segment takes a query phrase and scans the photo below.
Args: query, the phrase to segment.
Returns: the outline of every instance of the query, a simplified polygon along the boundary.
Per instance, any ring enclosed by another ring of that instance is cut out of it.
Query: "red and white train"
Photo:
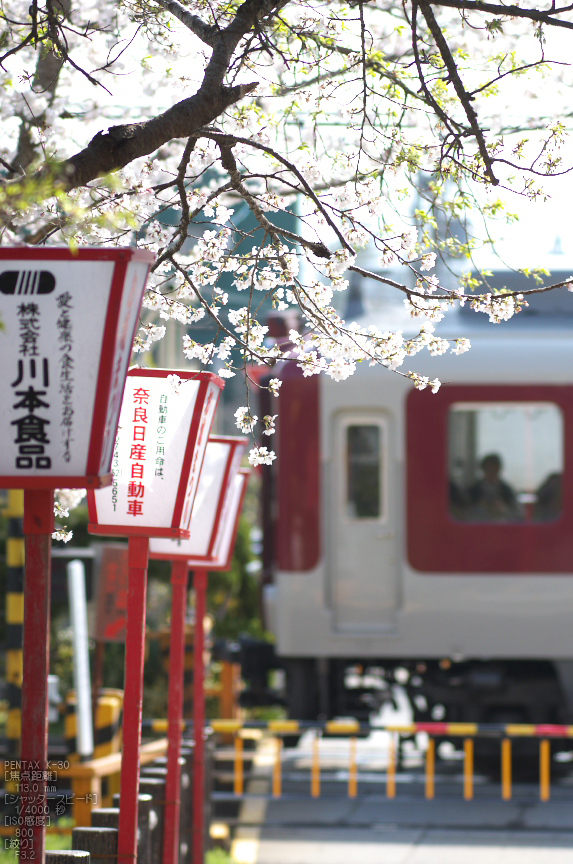
[[[290,716],[302,719],[345,715],[366,716],[376,701],[377,682],[407,679],[416,719],[481,722],[573,723],[573,297],[545,294],[511,322],[492,326],[485,317],[464,309],[440,324],[440,336],[469,336],[473,347],[466,355],[416,356],[414,369],[443,382],[438,394],[415,391],[411,382],[380,367],[364,365],[348,380],[337,384],[324,376],[304,377],[294,364],[285,363],[278,373],[282,379],[278,410],[277,460],[264,479],[264,603],[267,627],[276,635],[276,652],[287,671],[286,697]],[[384,318],[384,327],[415,328],[390,308]]]

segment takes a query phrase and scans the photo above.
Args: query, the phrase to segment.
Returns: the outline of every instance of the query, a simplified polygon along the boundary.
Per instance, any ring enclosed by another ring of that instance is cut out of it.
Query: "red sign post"
[[[193,699],[194,734],[193,789],[193,834],[192,861],[196,864],[204,864],[204,805],[205,783],[204,745],[205,707],[204,680],[204,627],[208,570],[226,570],[230,567],[249,471],[238,470],[246,445],[246,438],[213,438],[209,441],[191,521],[189,539],[180,541],[152,540],[150,544],[150,557],[172,561],[172,613],[169,678],[168,732],[169,736],[163,864],[177,864],[179,841],[179,803],[181,730],[184,662],[184,629],[186,610],[187,575],[190,568],[194,569],[195,617]]]
[[[125,669],[123,741],[118,849],[118,863],[132,864],[137,854],[137,828],[142,709],[148,555],[150,537],[182,539],[189,537],[188,529],[210,430],[223,382],[211,373],[201,372],[133,369],[128,373],[113,458],[113,482],[111,486],[88,494],[91,533],[129,536],[128,561],[129,570]]]
[[[0,488],[23,488],[25,492],[24,524],[26,557],[24,613],[24,661],[22,699],[22,742],[20,816],[33,833],[27,849],[20,852],[21,859],[43,861],[45,848],[48,708],[48,689],[51,559],[51,535],[54,529],[53,492],[55,488],[95,488],[109,483],[112,452],[127,367],[148,271],[153,259],[152,254],[134,249],[60,249],[0,248],[0,310],[3,326],[0,336],[3,375],[0,379],[0,441]]]

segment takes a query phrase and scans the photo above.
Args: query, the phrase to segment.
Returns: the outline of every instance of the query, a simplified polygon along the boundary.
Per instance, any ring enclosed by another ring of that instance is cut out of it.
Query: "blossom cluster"
[[[61,519],[69,517],[69,511],[76,508],[86,495],[85,490],[81,489],[59,489],[55,491],[54,508],[54,514],[57,519]],[[56,525],[55,531],[52,534],[52,539],[61,541],[67,543],[72,539],[73,533],[66,525]]]

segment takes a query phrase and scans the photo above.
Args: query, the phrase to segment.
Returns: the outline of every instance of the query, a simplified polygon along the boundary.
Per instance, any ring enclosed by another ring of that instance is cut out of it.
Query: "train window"
[[[564,439],[562,410],[556,405],[542,402],[520,403],[455,403],[450,406],[448,420],[449,511],[455,521],[489,523],[548,522],[561,516]]]
[[[382,429],[379,425],[367,424],[346,426],[346,510],[349,517],[355,519],[367,519],[378,518],[382,515],[381,464]]]
[[[413,392],[407,396],[407,470],[408,558],[412,567],[421,573],[478,574],[573,573],[573,551],[570,538],[573,530],[573,424],[573,385],[537,384],[444,385],[437,394]],[[501,480],[508,486],[498,502],[475,503],[477,485],[487,480],[486,473],[491,480]]]

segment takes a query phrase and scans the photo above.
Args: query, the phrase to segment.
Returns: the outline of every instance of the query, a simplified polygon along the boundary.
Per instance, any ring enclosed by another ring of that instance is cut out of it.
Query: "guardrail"
[[[84,762],[71,763],[68,767],[58,771],[58,777],[67,777],[71,779],[73,800],[74,816],[76,827],[89,827],[91,823],[91,813],[95,806],[102,806],[102,795],[101,788],[103,779],[117,774],[121,769],[122,753],[113,753],[106,756]],[[153,762],[157,757],[166,755],[168,743],[166,738],[142,745],[141,749],[140,766]]]
[[[373,731],[387,731],[390,736],[385,788],[387,798],[394,798],[396,794],[397,755],[401,737],[409,737],[422,732],[429,736],[425,757],[425,799],[435,798],[436,757],[436,738],[463,739],[463,798],[470,801],[474,796],[474,742],[476,738],[500,739],[501,800],[511,801],[513,795],[512,770],[514,740],[535,739],[539,741],[539,796],[541,801],[549,801],[551,796],[551,739],[573,739],[573,726],[552,724],[488,724],[429,722],[376,725],[350,720],[337,720],[321,722],[286,720],[259,721],[211,720],[210,725],[214,732],[234,736],[234,797],[244,796],[244,774],[243,731],[255,729],[265,731],[275,739],[275,752],[272,773],[272,798],[282,797],[283,749],[283,736],[299,735],[310,730],[314,730],[309,781],[311,797],[319,797],[321,793],[321,739],[324,735],[349,737],[347,765],[348,769],[347,795],[351,798],[358,796],[357,740]],[[155,732],[164,731],[166,720],[146,721],[146,727]]]

